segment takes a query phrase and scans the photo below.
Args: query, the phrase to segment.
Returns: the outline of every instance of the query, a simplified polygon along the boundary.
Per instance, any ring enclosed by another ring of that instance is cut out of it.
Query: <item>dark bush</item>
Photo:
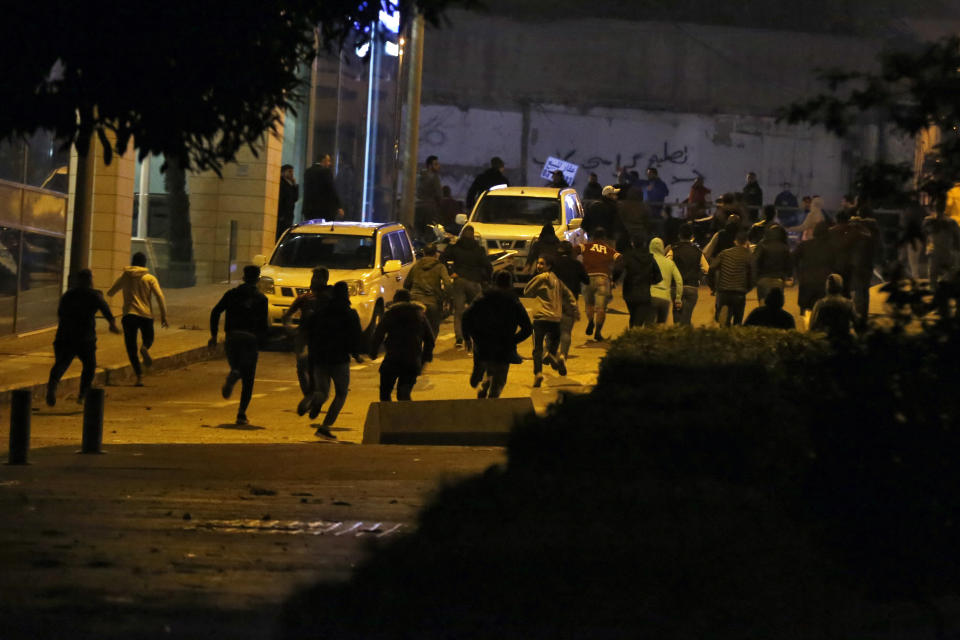
[[[909,631],[937,628],[936,603],[960,585],[955,539],[960,508],[957,422],[959,395],[950,388],[960,377],[960,341],[951,336],[875,335],[838,353],[814,336],[770,330],[676,330],[631,330],[615,342],[603,362],[597,387],[589,396],[568,396],[543,418],[528,418],[511,433],[507,464],[443,490],[421,515],[418,531],[376,550],[347,585],[321,585],[297,595],[285,609],[285,638],[817,638],[894,637],[890,603],[921,602]]]

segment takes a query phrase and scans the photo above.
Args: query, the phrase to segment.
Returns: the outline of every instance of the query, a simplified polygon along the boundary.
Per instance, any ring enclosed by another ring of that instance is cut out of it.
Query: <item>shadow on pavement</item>
[[[244,431],[249,431],[264,430],[266,427],[254,425],[241,425],[233,423],[224,423],[215,426],[211,425],[201,425],[201,428],[220,429],[226,429]]]

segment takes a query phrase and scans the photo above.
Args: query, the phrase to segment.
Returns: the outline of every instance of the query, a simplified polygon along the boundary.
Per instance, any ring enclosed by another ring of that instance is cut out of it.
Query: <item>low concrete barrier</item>
[[[480,399],[389,402],[375,402],[370,404],[365,421],[362,443],[367,444],[502,446],[506,444],[510,430],[519,419],[535,411],[531,398]]]

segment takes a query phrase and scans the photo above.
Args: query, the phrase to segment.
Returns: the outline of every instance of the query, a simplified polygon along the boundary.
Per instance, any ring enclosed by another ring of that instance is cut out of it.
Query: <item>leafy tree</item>
[[[241,2],[217,0],[142,3],[113,0],[85,2],[43,0],[10,4],[0,24],[0,59],[5,61],[4,79],[0,87],[0,139],[27,135],[44,128],[85,154],[94,134],[102,141],[108,163],[112,152],[123,153],[134,142],[141,158],[152,152],[177,161],[182,168],[219,171],[245,145],[252,147],[277,126],[284,110],[293,107],[304,88],[301,67],[312,63],[319,47],[335,48],[354,38],[361,42],[368,37],[363,29],[377,20],[382,4],[399,10],[405,19],[420,11],[428,22],[437,25],[447,5],[472,4],[473,0],[284,0],[272,2]]]
[[[952,36],[926,45],[915,51],[894,51],[881,54],[879,71],[874,73],[833,70],[821,74],[830,92],[783,107],[779,117],[792,123],[805,122],[824,125],[827,129],[839,135],[845,135],[862,114],[868,113],[908,134],[915,135],[931,127],[939,128],[941,135],[917,176],[919,191],[927,195],[937,208],[945,207],[947,192],[960,181],[960,58],[960,37]],[[872,178],[882,177],[888,185],[892,174],[887,170],[871,170]]]

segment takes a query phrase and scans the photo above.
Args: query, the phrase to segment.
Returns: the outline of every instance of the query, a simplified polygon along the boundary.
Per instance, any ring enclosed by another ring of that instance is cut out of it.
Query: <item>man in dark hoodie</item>
[[[321,426],[317,428],[315,435],[336,438],[330,430],[345,402],[349,388],[351,355],[358,363],[363,361],[359,354],[362,340],[360,322],[357,312],[351,308],[347,282],[339,281],[331,289],[328,301],[323,308],[312,315],[308,320],[309,348],[313,385],[313,393],[310,405],[309,418],[313,419],[318,415],[323,404],[329,396],[331,381],[336,392]]]
[[[298,415],[302,416],[308,411],[315,389],[309,357],[309,330],[311,317],[318,311],[322,311],[330,300],[330,289],[328,285],[329,273],[325,267],[318,267],[313,270],[309,290],[296,298],[283,314],[282,321],[285,328],[293,337],[297,374],[302,396],[297,408]],[[295,330],[292,324],[292,317],[300,312],[300,321]]]
[[[507,178],[504,174],[504,163],[502,159],[498,157],[493,157],[490,161],[490,168],[476,176],[467,193],[467,199],[466,203],[468,210],[472,208],[480,195],[491,187],[500,185],[509,186],[509,182]]]
[[[651,286],[662,281],[663,277],[658,265],[650,251],[646,237],[641,235],[633,238],[630,246],[623,254],[623,267],[624,271],[623,290],[623,296],[629,311],[629,327],[636,327],[654,323],[655,319],[654,310],[651,300]]]
[[[481,292],[481,283],[489,280],[492,274],[492,267],[486,249],[476,241],[473,227],[468,225],[464,227],[458,240],[448,248],[439,260],[444,263],[452,263],[451,273],[453,280],[452,293],[454,308],[454,327],[457,348],[464,348],[464,338],[462,328],[462,316],[465,309]]]
[[[225,350],[230,369],[221,391],[224,398],[229,398],[235,384],[239,379],[242,383],[241,396],[235,424],[244,425],[249,423],[246,414],[252,395],[258,358],[258,346],[265,339],[268,325],[268,302],[266,296],[259,291],[260,268],[254,265],[246,265],[243,272],[243,284],[226,292],[210,313],[210,329],[211,337],[208,344],[211,348],[216,345],[220,314],[226,311],[225,330]]]
[[[93,278],[90,269],[83,269],[77,275],[75,287],[64,293],[59,302],[58,311],[59,322],[53,345],[54,349],[55,361],[50,371],[46,393],[46,402],[50,407],[56,404],[56,391],[59,381],[70,365],[75,357],[79,358],[83,366],[80,378],[80,385],[77,401],[82,402],[92,383],[96,367],[96,346],[95,315],[98,310],[108,322],[110,331],[117,334],[121,333],[110,310],[100,291],[93,289]]]
[[[424,314],[422,305],[411,301],[411,293],[406,289],[401,289],[396,292],[393,302],[387,309],[373,336],[371,346],[370,358],[376,358],[381,344],[385,344],[386,354],[380,367],[380,401],[389,403],[394,386],[397,390],[397,401],[410,401],[412,389],[422,369],[423,365],[431,361],[435,342],[434,335]]]
[[[465,312],[463,320],[464,330],[475,344],[475,354],[482,376],[477,398],[498,398],[506,383],[509,367],[514,360],[517,346],[532,334],[532,325],[525,309],[513,291],[512,277],[509,272],[500,271],[495,278],[495,288],[488,290]]]
[[[412,300],[420,303],[424,306],[427,319],[436,338],[439,331],[442,313],[442,301],[445,289],[448,293],[453,285],[453,281],[448,274],[446,267],[437,258],[437,250],[435,245],[431,244],[423,248],[423,257],[416,261],[403,283],[404,288],[410,290]]]

